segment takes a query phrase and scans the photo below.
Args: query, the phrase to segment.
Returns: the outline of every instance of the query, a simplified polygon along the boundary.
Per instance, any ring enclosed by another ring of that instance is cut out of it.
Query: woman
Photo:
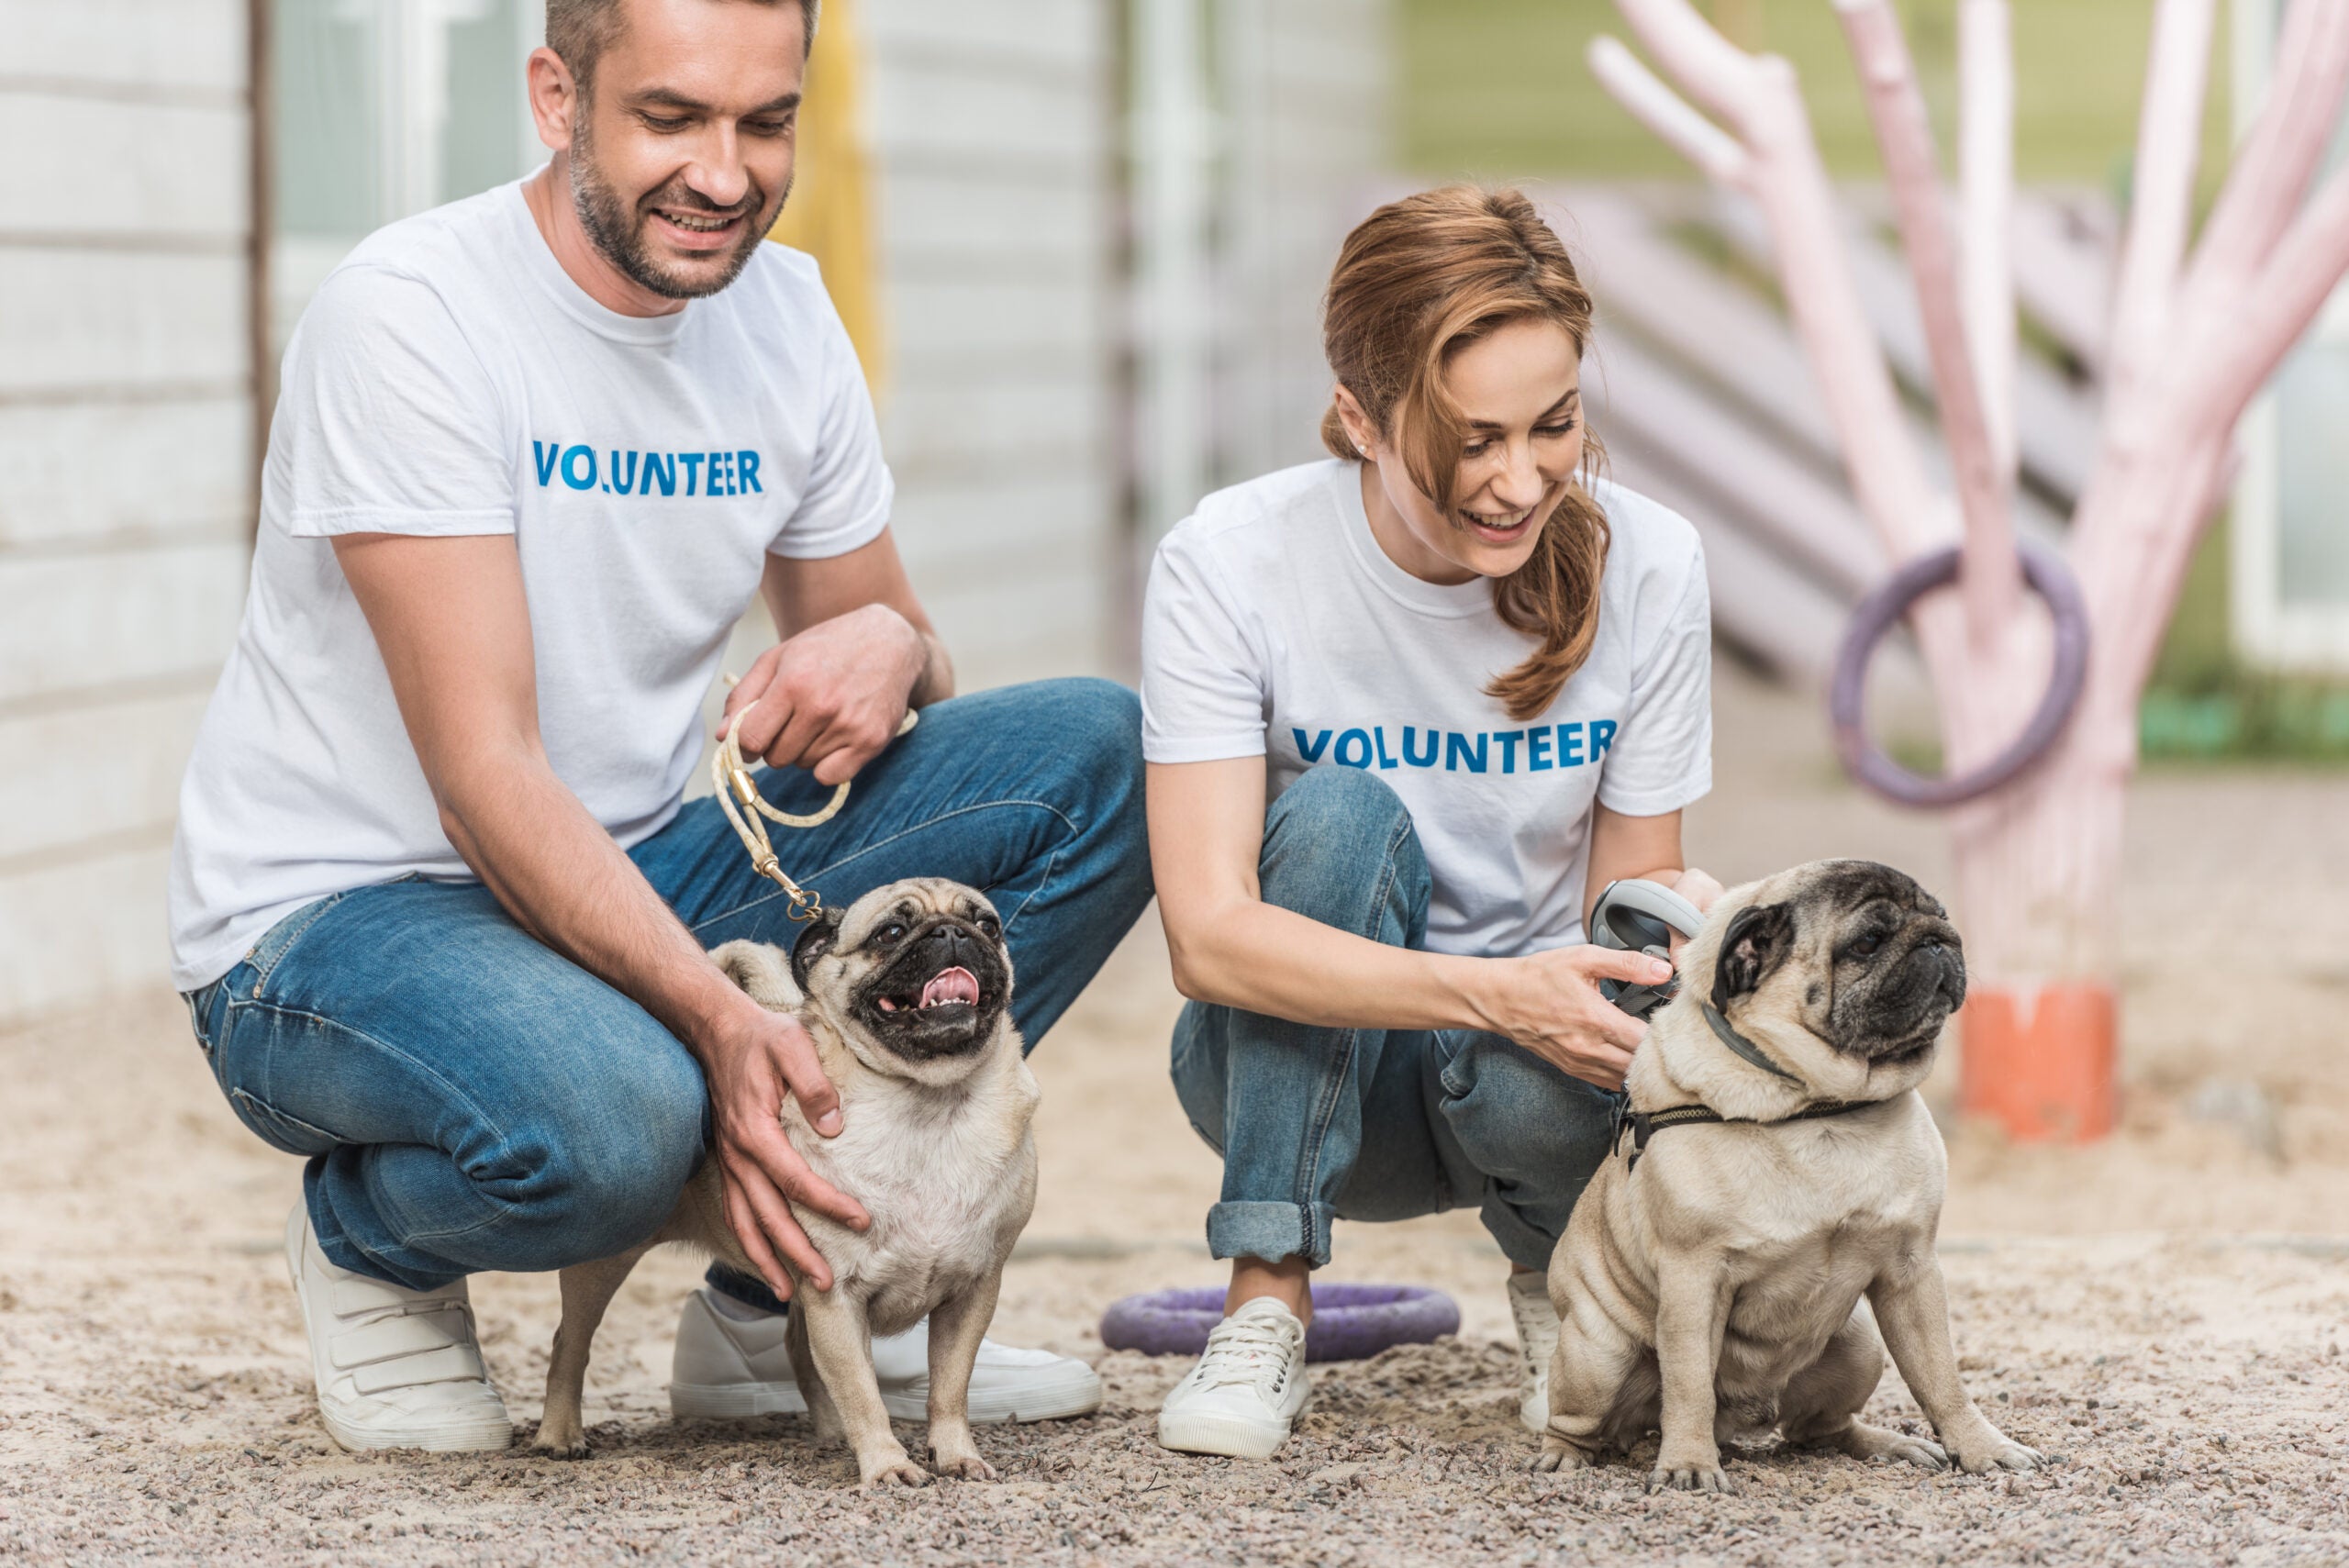
[[[1541,1273],[1577,1195],[1607,1151],[1611,1098],[1644,1028],[1601,1000],[1599,979],[1661,980],[1660,960],[1580,945],[1588,904],[1610,879],[1649,877],[1709,905],[1719,885],[1682,863],[1679,812],[1709,788],[1709,595],[1697,539],[1683,518],[1593,475],[1600,449],[1584,429],[1577,369],[1590,340],[1591,304],[1562,244],[1521,194],[1453,186],[1382,207],[1346,240],[1326,297],[1325,346],[1337,385],[1321,434],[1333,457],[1210,495],[1160,547],[1145,616],[1143,690],[1152,857],[1176,982],[1189,999],[1173,1040],[1173,1077],[1192,1123],[1226,1161],[1223,1190],[1207,1222],[1211,1251],[1233,1262],[1225,1318],[1161,1413],[1161,1442],[1188,1451],[1268,1457],[1304,1405],[1308,1271],[1328,1262],[1332,1218],[1388,1221],[1474,1203],[1515,1270],[1508,1287],[1526,1358],[1523,1418],[1540,1430],[1554,1324]]]

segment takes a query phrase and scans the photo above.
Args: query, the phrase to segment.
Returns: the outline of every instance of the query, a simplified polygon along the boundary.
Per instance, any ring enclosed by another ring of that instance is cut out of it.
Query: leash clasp
[[[1624,1135],[1627,1131],[1631,1135],[1632,1148],[1626,1169],[1627,1176],[1636,1170],[1637,1163],[1652,1135],[1654,1126],[1652,1115],[1631,1109],[1628,1095],[1619,1092],[1612,1106],[1609,1151],[1610,1157],[1620,1152]]]
[[[762,817],[793,828],[811,828],[828,822],[842,806],[852,787],[846,780],[837,786],[829,802],[815,814],[798,815],[784,812],[769,804],[759,792],[746,764],[734,729],[730,727],[716,746],[710,768],[714,792],[721,809],[740,840],[758,874],[776,884],[789,900],[788,918],[802,923],[818,919],[824,912],[819,895],[802,886],[783,871]],[[901,736],[916,725],[917,713],[909,707],[896,733]]]

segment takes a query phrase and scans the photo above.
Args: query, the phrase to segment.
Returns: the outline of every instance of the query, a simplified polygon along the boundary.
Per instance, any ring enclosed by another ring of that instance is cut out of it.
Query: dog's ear
[[[828,907],[807,923],[794,945],[791,955],[792,972],[803,994],[808,991],[808,972],[813,963],[833,949],[837,942],[842,923],[841,911]]]
[[[1731,998],[1753,992],[1773,973],[1792,950],[1796,920],[1790,905],[1783,903],[1765,906],[1751,906],[1735,912],[1722,936],[1716,962],[1711,1001],[1716,1011],[1725,1011]]]

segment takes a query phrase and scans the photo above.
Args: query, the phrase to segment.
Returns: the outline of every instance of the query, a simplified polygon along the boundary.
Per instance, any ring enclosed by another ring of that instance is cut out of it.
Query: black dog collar
[[[1678,1126],[1710,1124],[1771,1125],[1837,1116],[1880,1102],[1823,1102],[1789,1116],[1770,1121],[1726,1118],[1700,1103],[1675,1106],[1651,1112],[1632,1111],[1626,1095],[1618,1099],[1614,1111],[1609,1153],[1620,1152],[1626,1129],[1632,1135],[1632,1148],[1626,1173],[1635,1171],[1638,1160],[1654,1131]],[[1801,1080],[1769,1058],[1750,1040],[1736,1031],[1715,1006],[1702,1003],[1702,1013],[1718,1040],[1735,1055],[1781,1079],[1799,1084]]]
[[[1709,1002],[1702,1005],[1703,1015],[1715,1035],[1724,1046],[1748,1062],[1788,1082],[1801,1083],[1796,1075],[1769,1058],[1754,1044],[1731,1028],[1721,1012]]]

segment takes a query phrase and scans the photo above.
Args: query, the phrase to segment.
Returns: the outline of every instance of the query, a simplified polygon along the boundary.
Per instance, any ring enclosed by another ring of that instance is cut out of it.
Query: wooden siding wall
[[[896,528],[912,576],[952,650],[963,689],[1109,667],[1112,565],[1123,537],[1113,439],[1117,409],[1112,342],[1114,10],[1105,0],[867,0],[859,12],[869,60],[867,95],[888,373],[882,413],[885,443],[897,484]]]
[[[248,327],[248,72],[244,0],[0,0],[0,1021],[52,1010],[163,974],[162,889],[179,779],[198,717],[233,637],[249,567],[252,371]],[[883,412],[902,548],[971,688],[1057,673],[1130,671],[1133,642],[1119,372],[1118,0],[867,0],[863,15],[887,372]],[[1230,226],[1218,243],[1217,473],[1221,483],[1310,456],[1327,382],[1319,351],[1317,298],[1338,240],[1366,206],[1385,155],[1387,0],[1202,0],[1217,7]],[[737,666],[763,639],[746,626]]]
[[[246,7],[239,0],[0,0],[0,1020],[43,1012],[164,973],[162,890],[177,786],[196,722],[233,634],[247,575],[252,441],[247,306],[249,219]]]

